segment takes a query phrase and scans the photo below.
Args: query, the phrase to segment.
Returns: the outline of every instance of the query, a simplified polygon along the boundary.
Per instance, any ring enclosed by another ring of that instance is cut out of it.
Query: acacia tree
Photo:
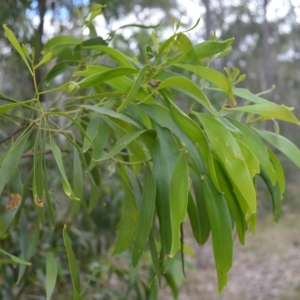
[[[2,154],[0,169],[1,214],[0,219],[1,254],[9,259],[1,261],[4,284],[3,293],[12,297],[45,293],[48,299],[55,295],[76,299],[89,297],[104,285],[107,265],[112,270],[105,252],[100,250],[113,244],[112,254],[130,253],[130,265],[142,268],[143,254],[148,248],[151,261],[148,275],[132,278],[133,270],[130,266],[126,298],[133,290],[140,299],[156,295],[156,283],[166,278],[175,296],[177,291],[168,268],[179,252],[184,267],[184,227],[188,216],[195,240],[200,245],[206,243],[211,232],[219,292],[226,286],[233,255],[233,230],[237,233],[240,243],[244,244],[246,230],[255,231],[257,202],[256,195],[256,176],[260,176],[266,184],[272,197],[274,221],[278,219],[285,186],[284,173],[277,156],[265,142],[277,148],[300,167],[299,150],[294,144],[279,134],[277,120],[299,124],[291,108],[271,102],[235,85],[246,78],[236,68],[226,69],[224,74],[210,67],[211,63],[229,53],[234,39],[219,41],[213,35],[210,40],[193,45],[185,31],[179,31],[180,23],[174,25],[174,34],[166,40],[159,42],[155,32],[152,33],[152,45],[144,45],[143,62],[110,47],[102,38],[94,37],[86,40],[72,36],[58,36],[45,43],[41,60],[35,64],[34,50],[21,45],[7,25],[3,26],[8,40],[23,60],[32,79],[35,90],[34,97],[21,101],[0,93],[2,103],[0,110],[2,119],[16,127],[12,134],[11,127],[1,143]],[[109,239],[103,229],[109,222],[118,223],[115,242],[102,242]],[[51,67],[38,86],[35,71],[45,64]],[[274,132],[260,130],[260,123],[269,120],[274,123]],[[69,75],[70,79],[61,85],[57,84],[57,75]],[[101,12],[102,5],[92,5],[90,13],[94,16]],[[208,96],[212,90],[217,100],[212,101]],[[15,275],[11,267],[16,264],[20,267]],[[70,281],[61,278],[66,271],[70,276]],[[19,288],[11,290],[14,281],[19,282]],[[178,101],[183,93],[189,102]],[[64,288],[72,282],[72,292]],[[115,291],[102,291],[104,297]]]

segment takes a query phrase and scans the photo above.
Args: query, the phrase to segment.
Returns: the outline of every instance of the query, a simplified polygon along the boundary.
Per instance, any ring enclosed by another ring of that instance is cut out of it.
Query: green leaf
[[[249,90],[242,88],[234,88],[233,91],[235,95],[240,97],[256,104],[251,106],[246,106],[234,108],[234,110],[239,111],[245,111],[251,113],[256,113],[266,117],[267,119],[274,118],[297,124],[300,124],[300,123],[293,113],[291,111],[295,108],[291,108],[284,105],[279,105],[253,94]]]
[[[124,192],[124,196],[121,219],[119,227],[119,232],[113,253],[113,255],[121,253],[127,249],[130,245],[136,235],[137,227],[139,219],[139,215],[134,194],[132,188],[129,183],[125,169],[121,166],[119,166],[118,170],[121,177],[122,187]]]
[[[125,67],[132,68],[134,68],[134,66],[132,62],[120,51],[116,49],[101,45],[95,45],[97,46],[92,46],[84,47],[84,49],[91,49],[100,51],[105,53],[109,55]]]
[[[140,125],[132,119],[124,114],[122,113],[115,112],[114,110],[108,109],[104,107],[101,107],[89,105],[79,105],[82,107],[92,110],[101,114],[103,114],[113,118],[122,120],[123,121],[133,125],[138,128],[140,128]]]
[[[274,166],[277,175],[280,192],[280,193],[282,196],[285,190],[285,177],[283,168],[279,160],[279,159],[274,152],[270,149],[268,149],[269,156]],[[274,184],[273,180],[272,183]]]
[[[81,88],[86,88],[94,86],[112,79],[127,75],[130,75],[138,73],[138,70],[136,69],[125,67],[119,67],[121,68],[116,68],[105,71],[103,71],[97,74],[94,74],[84,78],[84,79],[77,83]]]
[[[62,49],[71,45],[71,46],[79,44],[82,42],[82,39],[78,38],[73,36],[59,35],[47,41],[42,52],[45,53],[47,53],[56,47],[59,47],[64,46],[60,49]]]
[[[180,33],[177,37],[175,45],[185,53],[185,54],[189,60],[191,60],[194,64],[198,64],[198,60],[194,51],[194,48],[192,43],[188,37],[183,33]],[[180,58],[182,59],[182,55]]]
[[[11,176],[14,172],[18,166],[27,143],[27,141],[32,131],[32,128],[24,131],[15,143],[13,143],[3,156],[0,162],[0,194],[2,194],[3,189],[6,184],[9,180]]]
[[[24,265],[30,266],[31,264],[31,263],[17,257],[1,249],[0,248],[0,253],[1,253],[9,257],[13,262]]]
[[[171,214],[170,207],[170,187],[173,170],[178,157],[179,153],[175,140],[172,134],[168,129],[162,128],[156,124],[153,125],[157,133],[153,154],[153,171],[156,182],[156,207],[160,225],[160,231],[163,255],[164,254],[168,255],[170,252],[172,241]]]
[[[81,47],[97,46],[102,45],[107,45],[107,41],[102,38],[103,37],[98,36],[84,41],[82,42]]]
[[[227,175],[221,166],[218,162],[214,162],[216,163],[216,167],[218,179],[225,198],[229,209],[233,217],[236,227],[239,240],[242,245],[245,245],[245,233],[247,229],[247,226],[245,220],[246,216],[244,215],[242,210],[239,204],[239,202],[234,192],[233,193],[233,188],[231,183]]]
[[[20,101],[10,98],[6,96],[0,92],[0,99],[3,100],[10,102],[17,103],[21,102]]]
[[[221,42],[215,41],[206,41],[198,44],[194,46],[194,51],[198,60],[210,57],[216,54],[220,53],[230,46],[234,41],[234,37]],[[186,60],[186,59],[182,54],[178,54],[170,59],[169,61],[168,59],[168,64],[172,64],[174,61],[178,62]],[[182,60],[181,58],[180,56],[182,56]]]
[[[146,132],[154,132],[151,130],[140,130],[135,132],[126,134],[126,135],[119,139],[117,141],[111,151],[98,160],[99,161],[103,161],[108,159],[116,155],[129,144],[139,136],[142,134],[144,134]]]
[[[32,70],[28,63],[26,56],[22,49],[22,48],[19,43],[12,31],[8,28],[6,24],[3,24],[3,27],[8,39],[12,45],[20,55],[23,60],[30,71],[32,74]]]
[[[118,112],[122,111],[135,97],[137,93],[140,89],[142,86],[143,81],[145,76],[147,72],[151,69],[149,65],[145,65],[140,71],[129,92],[127,96],[120,106],[119,107],[117,111]]]
[[[50,142],[52,151],[61,175],[63,180],[63,188],[65,193],[70,199],[75,200],[79,200],[74,194],[71,187],[64,168],[61,151],[55,142],[51,135],[50,136]]]
[[[72,248],[69,236],[68,235],[66,229],[67,227],[65,223],[63,230],[63,238],[67,253],[67,254],[69,265],[72,280],[73,288],[73,299],[79,300],[80,298],[81,285],[80,282],[80,275],[78,265]]]
[[[52,295],[55,287],[57,276],[57,263],[55,258],[52,253],[47,253],[46,256],[46,298],[47,300],[51,300]]]
[[[36,100],[29,100],[27,101],[22,101],[15,103],[8,104],[2,105],[0,107],[0,115],[5,113],[7,111],[15,107],[21,106],[25,107],[29,107],[29,108],[31,107],[24,104],[29,103],[30,103]],[[6,100],[5,98],[4,100]]]
[[[92,159],[89,166],[89,170],[91,170],[96,166],[97,162],[100,158],[105,147],[109,139],[111,133],[111,129],[110,128],[105,121],[101,118],[99,121],[98,129],[97,134],[94,140],[94,144],[95,146],[92,153]]]
[[[274,166],[270,160],[266,145],[263,142],[260,137],[247,126],[233,119],[229,119],[230,122],[241,131],[242,134],[233,134],[235,138],[241,141],[252,151],[266,171],[274,184],[277,180],[277,175]]]
[[[163,128],[167,128],[177,136],[185,146],[196,165],[200,174],[205,174],[205,169],[204,164],[195,145],[194,144],[187,135],[178,125],[174,120],[169,110],[161,105],[153,104],[149,105],[141,104],[138,107],[156,123]]]
[[[279,150],[284,154],[293,162],[300,168],[300,152],[299,148],[289,140],[281,135],[277,135],[271,132],[255,129],[256,132],[264,139],[273,146]]]
[[[299,125],[300,123],[298,119],[296,117],[291,111],[295,108],[290,108],[284,105],[278,105],[274,103],[270,102],[271,103],[257,104],[239,107],[225,108],[226,110],[237,111],[247,112],[253,114],[258,114],[264,117],[263,120],[270,119],[275,119],[282,120],[288,122],[294,123]]]
[[[200,120],[216,154],[223,166],[226,170],[231,180],[244,197],[248,206],[250,210],[253,215],[256,211],[256,197],[255,188],[247,165],[245,159],[239,146],[237,142],[234,138],[229,130],[225,127],[217,120],[212,117],[213,116],[198,113],[194,113]]]
[[[260,175],[261,177],[264,181],[266,185],[267,186],[272,198],[273,210],[273,219],[276,223],[278,221],[281,213],[281,201],[282,199],[278,182],[275,183],[275,185],[273,185],[270,179],[264,169],[262,167]]]
[[[177,286],[176,282],[171,273],[172,272],[166,272],[164,275],[166,279],[166,281],[170,288],[172,292],[172,294],[175,300],[178,298],[179,290]]]
[[[129,93],[134,83],[135,82],[131,79],[125,76],[121,76],[116,78],[110,79],[106,81],[106,84],[110,86],[118,91],[125,93]],[[74,76],[88,76],[99,73],[100,72],[109,70],[110,68],[102,66],[87,66],[86,70],[84,71],[79,71],[74,73]],[[145,98],[149,99],[149,101],[154,101],[154,99],[148,92],[143,89],[140,89],[136,95],[135,98],[136,100],[145,101]]]
[[[245,160],[248,167],[249,172],[252,178],[257,174],[261,173],[260,172],[259,161],[252,151],[241,141],[239,140],[237,140],[239,146],[241,150],[243,156]]]
[[[44,82],[47,86],[48,85],[59,75],[65,73],[74,66],[78,65],[77,64],[76,62],[67,60],[67,61],[56,62],[56,63],[44,77],[41,82],[40,84],[41,86]]]
[[[64,117],[70,120],[80,131],[87,140],[91,143],[93,143],[89,136],[88,136],[86,132],[79,122],[68,114],[66,113],[54,111],[55,112],[51,112],[51,114],[55,115],[59,115]]]
[[[35,218],[35,219],[32,231],[28,235],[28,228],[28,223],[27,221],[24,213],[22,213],[23,221],[21,218],[21,225],[23,230],[20,234],[20,248],[22,252],[21,257],[26,260],[30,260],[36,253],[40,235],[40,223],[39,218]],[[25,273],[26,267],[25,265],[20,265],[19,268],[19,272],[17,282],[18,285]],[[41,208],[36,208],[39,209]]]
[[[181,223],[185,221],[186,217],[188,201],[188,184],[189,178],[185,152],[183,148],[176,162],[173,172],[171,180],[170,191],[170,200],[171,218],[172,236],[172,240],[171,249],[169,255],[170,257],[174,257],[178,250],[180,246],[180,229]]]
[[[198,86],[189,79],[184,77],[178,76],[174,77],[172,77],[165,80],[160,83],[156,90],[160,90],[164,88],[169,88],[171,87],[184,93],[188,95],[194,99],[209,110],[212,113],[214,113],[215,109]]]
[[[201,238],[200,225],[198,213],[196,205],[191,193],[189,193],[187,210],[190,221],[191,226],[194,237],[198,244],[200,244]]]
[[[34,149],[34,154],[33,161],[34,165],[33,180],[32,186],[33,190],[33,194],[34,200],[37,205],[41,207],[43,206],[43,193],[44,189],[43,184],[44,183],[43,179],[44,171],[43,173],[44,161],[44,152],[42,148],[43,143],[44,143],[43,139],[41,139],[41,133],[39,129],[38,131],[35,142]]]
[[[152,231],[151,230],[149,237],[149,242],[151,257],[154,270],[160,284],[161,280],[161,267],[160,262],[158,258],[158,255],[156,247],[155,242],[154,236]]]
[[[76,147],[74,145],[73,150],[73,179],[74,195],[81,201],[77,201],[73,202],[73,205],[71,215],[71,219],[73,219],[76,215],[77,214],[80,207],[82,201],[83,191],[83,186],[84,182],[83,173],[82,167],[79,155],[79,153]]]
[[[208,239],[210,234],[211,229],[208,214],[206,202],[204,198],[203,187],[203,178],[205,178],[205,176],[200,177],[194,170],[190,169],[190,175],[192,183],[195,198],[196,204],[196,212],[198,216],[199,222],[199,237],[197,241],[199,245],[204,245]]]
[[[41,60],[35,67],[35,69],[36,69],[42,65],[50,61],[53,57],[53,52],[51,51],[47,53],[46,53]]]
[[[74,93],[78,91],[79,87],[76,82],[72,81],[70,81],[58,87],[48,90],[41,92],[39,93],[41,94],[45,94],[60,91],[65,91],[69,93]]]
[[[90,121],[86,129],[86,134],[89,138],[89,140],[85,137],[84,136],[83,145],[83,150],[82,150],[84,153],[88,151],[98,132],[98,125],[101,118],[99,115],[95,115]]]
[[[151,228],[153,221],[155,205],[156,187],[155,180],[151,171],[149,168],[146,168],[144,185],[140,213],[139,222],[137,228],[137,232],[135,241],[133,249],[132,260],[134,266],[137,266],[138,261],[141,256],[150,233]]]
[[[218,281],[218,292],[220,293],[227,284],[228,278],[228,273],[232,265],[233,247],[233,243],[231,225],[230,215],[224,198],[222,194],[218,193],[208,178],[203,181],[203,187],[206,204],[212,232],[212,237],[214,254],[217,273]]]
[[[202,159],[205,165],[206,170],[209,174],[211,179],[218,191],[221,191],[218,183],[212,156],[211,150],[209,146],[206,138],[202,130],[197,123],[190,118],[185,114],[173,103],[170,108],[172,116],[176,122],[188,137],[189,137],[196,147],[201,156]]]
[[[232,101],[236,105],[236,101],[233,94],[232,89],[231,83],[229,81],[224,75],[217,71],[216,70],[205,67],[193,65],[183,64],[177,64],[175,65],[179,67],[190,71],[196,74],[212,83],[216,86],[220,88]]]

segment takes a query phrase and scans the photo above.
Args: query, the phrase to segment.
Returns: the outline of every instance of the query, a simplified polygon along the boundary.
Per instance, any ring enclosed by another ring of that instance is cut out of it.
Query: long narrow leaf
[[[155,124],[154,128],[155,128],[157,135],[153,156],[153,172],[155,177],[157,190],[156,201],[156,207],[160,225],[160,230],[162,245],[162,250],[164,254],[168,255],[170,251],[171,247],[172,239],[171,216],[170,207],[170,186],[172,173],[176,162],[178,157],[179,152],[175,141],[173,136],[170,131],[159,126]]]
[[[277,175],[273,165],[271,161],[270,160],[266,146],[258,135],[252,130],[247,126],[233,119],[229,119],[230,122],[241,131],[242,134],[234,134],[234,138],[238,139],[248,146],[254,154],[258,159],[260,163],[264,168],[268,175],[271,179],[274,185],[277,180]]]
[[[62,156],[61,152],[59,148],[54,140],[50,134],[50,142],[52,151],[61,175],[63,180],[63,188],[65,193],[70,199],[75,200],[79,200],[74,194],[70,185],[69,181],[65,172],[65,169],[63,163]]]
[[[170,202],[171,216],[172,238],[172,242],[170,251],[169,256],[172,257],[176,254],[180,246],[180,226],[186,219],[188,200],[188,182],[189,178],[185,152],[182,151],[177,160],[174,168],[171,180],[170,191]]]
[[[77,263],[71,244],[70,239],[68,235],[66,230],[67,226],[65,225],[64,224],[63,233],[63,238],[67,253],[68,260],[69,264],[70,272],[72,280],[73,288],[73,300],[79,300],[81,299],[80,295],[81,289],[80,276],[79,269]]]
[[[155,206],[155,202],[156,190],[155,180],[152,173],[150,169],[147,168],[146,170],[144,187],[143,192],[142,201],[138,226],[137,233],[133,249],[133,258],[132,256],[133,265],[136,266],[144,248],[147,240],[149,236],[153,220]]]
[[[203,183],[205,200],[206,202],[209,218],[211,226],[214,254],[216,266],[218,281],[218,292],[220,293],[227,284],[228,278],[228,273],[232,265],[233,249],[233,244],[230,215],[226,203],[222,194],[218,193],[208,178],[206,178]]]
[[[26,146],[27,141],[33,129],[29,129],[22,134],[15,143],[12,144],[12,145],[6,152],[2,158],[0,162],[0,194],[2,194],[3,189],[6,184],[17,167],[18,166],[25,148]]]
[[[31,73],[32,71],[32,70],[28,63],[26,56],[22,49],[22,48],[19,43],[17,39],[13,33],[7,26],[8,25],[4,24],[3,27],[8,39],[12,45],[17,51],[20,55],[23,60],[30,71]]]
[[[13,262],[24,265],[30,266],[31,264],[31,263],[17,257],[7,252],[2,249],[0,249],[0,253],[1,253],[9,257]]]
[[[273,146],[279,150],[284,154],[293,162],[300,168],[300,151],[298,147],[289,140],[286,138],[282,136],[271,132],[255,129],[256,132],[264,139]]]
[[[110,152],[105,155],[100,159],[97,161],[103,161],[108,159],[116,155],[123,149],[129,145],[127,144],[129,144],[139,136],[147,132],[147,130],[140,130],[135,132],[126,134],[126,135],[119,139],[111,150]],[[148,131],[149,133],[152,130]]]
[[[215,109],[207,98],[198,86],[189,79],[184,77],[176,76],[177,77],[172,77],[165,80],[160,83],[157,89],[158,90],[165,88],[169,88],[171,87],[175,89],[179,90],[186,94],[190,96],[197,101],[206,108],[212,113],[214,113]]]
[[[118,170],[121,177],[121,180],[124,193],[124,198],[122,206],[122,213],[117,240],[115,244],[115,248],[113,252],[113,255],[121,253],[127,249],[130,245],[136,235],[137,228],[139,217],[138,209],[136,203],[135,197],[132,189],[128,181],[127,175],[123,167],[119,166]]]
[[[137,93],[140,89],[142,85],[145,74],[150,70],[150,66],[149,65],[145,65],[140,71],[136,79],[129,92],[127,96],[119,107],[117,111],[119,112],[121,111],[133,100]]]
[[[232,101],[235,105],[236,103],[236,99],[235,101],[234,95],[232,91],[232,87],[228,79],[221,73],[213,69],[207,68],[208,67],[199,66],[184,64],[177,64],[178,67],[188,70],[196,74],[212,83],[216,86],[220,88]]]
[[[195,114],[200,120],[204,127],[206,133],[214,149],[216,154],[224,167],[228,173],[229,176],[234,183],[237,188],[241,193],[244,197],[251,212],[254,213],[256,212],[256,194],[255,190],[250,173],[247,166],[245,159],[239,146],[235,139],[233,137],[229,130],[222,125],[219,121],[208,115],[196,113]]]
[[[46,256],[46,298],[47,300],[51,300],[52,295],[55,287],[57,276],[57,263],[52,253],[47,253]]]

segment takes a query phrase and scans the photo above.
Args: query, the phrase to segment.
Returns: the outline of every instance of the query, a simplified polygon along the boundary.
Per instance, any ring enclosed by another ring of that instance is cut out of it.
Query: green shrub
[[[299,124],[291,108],[268,101],[236,85],[245,78],[237,68],[225,69],[225,75],[212,68],[213,62],[230,53],[234,38],[219,42],[215,38],[193,45],[186,33],[177,31],[165,41],[158,42],[155,33],[152,34],[153,45],[144,45],[143,62],[108,46],[108,41],[96,37],[85,40],[71,36],[57,36],[48,41],[43,50],[43,57],[38,64],[34,64],[34,52],[18,42],[8,27],[4,25],[6,36],[16,51],[20,54],[32,77],[35,93],[32,99],[16,100],[2,94],[0,112],[7,127],[7,137],[1,141],[2,153],[0,172],[1,214],[0,219],[2,295],[14,298],[30,297],[36,300],[41,295],[78,299],[98,297],[130,297],[135,292],[136,299],[155,298],[157,282],[165,278],[176,297],[178,291],[172,274],[167,268],[180,258],[184,267],[183,225],[188,216],[194,237],[199,245],[203,245],[211,233],[217,272],[219,293],[225,286],[232,263],[233,249],[232,231],[236,230],[240,243],[245,244],[245,234],[248,229],[255,231],[257,204],[255,178],[260,175],[269,190],[272,198],[274,221],[279,218],[282,198],[285,188],[284,174],[278,158],[265,142],[280,150],[300,168],[299,148],[280,135],[276,119]],[[50,67],[38,87],[35,70],[46,64]],[[260,130],[261,121],[274,121],[274,132]],[[110,286],[111,276],[117,276],[123,285],[119,290]],[[57,84],[59,76],[66,77],[69,73],[72,77],[61,85]],[[208,98],[210,91],[218,95],[214,103]],[[116,258],[109,257],[108,253],[115,254]],[[20,284],[12,289],[15,282]]]

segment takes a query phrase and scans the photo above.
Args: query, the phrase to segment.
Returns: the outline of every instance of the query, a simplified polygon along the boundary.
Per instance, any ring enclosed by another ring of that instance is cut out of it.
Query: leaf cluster
[[[22,280],[30,262],[34,261],[37,250],[41,246],[44,231],[63,236],[63,243],[39,259],[45,259],[45,288],[47,299],[51,298],[59,277],[58,261],[67,260],[72,281],[72,299],[82,299],[86,291],[83,287],[79,264],[73,247],[76,241],[69,237],[68,228],[84,245],[88,240],[77,231],[97,232],[97,218],[92,217],[99,205],[109,205],[116,194],[120,202],[114,207],[118,216],[121,208],[116,240],[112,252],[116,256],[131,249],[133,267],[138,266],[148,248],[153,271],[143,289],[145,294],[154,292],[147,285],[165,278],[176,297],[177,291],[168,267],[180,252],[184,268],[184,227],[188,219],[191,225],[194,238],[199,245],[206,243],[211,233],[220,293],[226,285],[233,258],[233,233],[237,233],[240,243],[245,245],[245,234],[250,229],[255,233],[257,201],[256,177],[261,176],[272,196],[274,221],[278,219],[285,186],[284,172],[273,147],[281,151],[299,167],[300,150],[290,141],[280,135],[277,120],[300,124],[290,107],[274,103],[235,86],[246,77],[239,74],[238,68],[226,69],[224,74],[211,67],[214,61],[230,53],[234,39],[219,41],[213,39],[193,45],[186,32],[177,31],[165,41],[159,42],[155,32],[151,33],[153,44],[144,46],[144,61],[139,61],[109,46],[107,41],[100,38],[83,39],[71,36],[57,36],[46,43],[41,61],[35,64],[34,51],[30,53],[25,45],[20,45],[11,30],[4,24],[4,30],[9,41],[22,58],[33,80],[36,96],[23,102],[0,94],[4,104],[0,106],[1,117],[8,117],[11,110],[20,115],[24,128],[17,135],[5,139],[6,148],[0,162],[0,193],[9,195],[0,216],[0,238],[6,241],[14,228],[20,228],[21,252],[19,257],[0,248],[2,255],[19,264],[18,281]],[[39,86],[36,82],[36,69],[46,65],[52,65]],[[27,232],[27,206],[36,212],[31,233]],[[72,69],[71,80],[57,85],[57,77]],[[261,130],[262,121],[274,122],[274,132]],[[210,91],[216,91],[221,95],[217,102],[208,97]],[[59,211],[62,201],[68,201],[70,208],[63,213]],[[85,219],[88,225],[77,226],[77,219]],[[24,178],[24,159],[29,171]],[[93,281],[99,273],[96,268],[91,276]],[[41,94],[47,95],[47,102],[41,102]],[[186,104],[179,100],[182,94],[186,96]],[[102,62],[113,61],[111,65]]]

